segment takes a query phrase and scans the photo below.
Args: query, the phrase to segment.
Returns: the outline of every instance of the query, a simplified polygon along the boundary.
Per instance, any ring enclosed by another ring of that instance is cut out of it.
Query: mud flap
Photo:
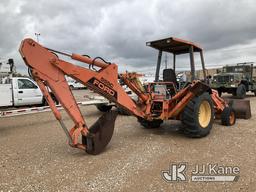
[[[237,118],[244,119],[250,119],[251,117],[251,113],[250,100],[238,99],[226,99],[225,97],[225,101],[229,104],[229,106],[233,108],[235,112]]]
[[[86,136],[82,136],[82,143],[87,146],[86,147],[86,151],[89,155],[90,154],[96,155],[102,152],[110,141],[112,137],[114,130],[115,121],[118,114],[118,112],[116,111],[111,110],[111,111],[104,113],[89,129],[89,134]]]

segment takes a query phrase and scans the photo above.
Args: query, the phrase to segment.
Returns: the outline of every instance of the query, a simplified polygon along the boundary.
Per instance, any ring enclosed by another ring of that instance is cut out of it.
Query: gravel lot
[[[65,134],[51,112],[20,116],[0,119],[0,191],[210,191],[256,191],[256,129],[255,125],[256,115],[256,98],[251,95],[246,98],[251,100],[252,120],[238,120],[235,126],[231,127],[221,126],[219,121],[215,121],[213,130],[209,136],[201,139],[192,139],[184,137],[178,130],[181,125],[179,121],[172,121],[164,123],[159,129],[151,130],[143,129],[132,116],[118,116],[114,134],[110,143],[104,152],[97,156],[89,155],[80,150],[69,147],[66,142]],[[212,163],[225,166],[238,166],[240,170],[240,179],[236,182],[192,182],[189,177],[187,182],[167,182],[162,179],[161,170],[169,170],[169,164],[174,163],[187,162],[188,168],[186,175],[190,176],[192,170],[196,164],[203,164]],[[93,106],[83,107],[80,108],[89,126],[102,114]],[[83,96],[86,90],[73,91],[79,100],[83,100]],[[63,111],[64,121],[69,128],[73,123]]]

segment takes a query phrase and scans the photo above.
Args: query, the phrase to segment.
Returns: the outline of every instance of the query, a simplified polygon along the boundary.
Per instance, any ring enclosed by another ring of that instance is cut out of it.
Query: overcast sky
[[[22,39],[26,37],[31,37],[36,39],[35,32],[40,33],[39,40],[44,46],[59,50],[69,52],[73,52],[90,55],[93,57],[100,56],[109,61],[118,63],[120,71],[126,70],[145,72],[154,71],[157,55],[157,51],[145,46],[144,42],[172,36],[186,39],[200,44],[205,49],[205,60],[207,66],[217,66],[239,62],[252,61],[256,61],[256,0],[192,0],[116,0],[54,0],[50,1],[36,0],[1,0],[0,5],[0,17],[1,21],[0,34],[0,58],[14,58],[18,72],[25,73],[26,69],[24,64],[17,50]],[[181,59],[181,63],[177,60],[180,68],[186,67],[189,60]],[[171,63],[171,56],[168,55],[168,63]]]

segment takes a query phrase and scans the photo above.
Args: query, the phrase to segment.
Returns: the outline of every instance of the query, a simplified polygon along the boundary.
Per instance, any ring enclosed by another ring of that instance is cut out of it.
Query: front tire
[[[198,97],[194,97],[187,105],[184,109],[184,110],[181,117],[184,127],[183,131],[186,136],[195,138],[199,138],[207,136],[210,132],[212,128],[214,116],[213,105],[211,97],[208,93],[204,93]]]
[[[237,89],[236,92],[237,98],[242,99],[244,99],[246,95],[246,88],[244,84],[240,84]]]
[[[234,125],[236,121],[236,117],[235,112],[231,107],[225,107],[222,113],[221,114],[221,121],[222,125],[229,126],[230,126]]]

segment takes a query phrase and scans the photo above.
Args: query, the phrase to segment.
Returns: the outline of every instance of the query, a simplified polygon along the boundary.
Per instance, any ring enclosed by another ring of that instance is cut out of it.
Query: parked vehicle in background
[[[0,64],[0,108],[24,106],[39,105],[47,105],[47,103],[41,91],[37,85],[32,79],[25,77],[13,77],[14,71],[15,73],[14,67],[14,63],[13,59],[8,59],[8,61],[1,61]],[[54,99],[56,103],[58,103],[55,97],[53,96]]]
[[[28,78],[24,77],[6,77],[1,80],[0,87],[0,107],[16,107],[20,106],[39,105],[47,105],[47,103],[41,91],[37,85],[34,81]],[[56,103],[57,105],[58,103],[55,97],[53,97]]]
[[[252,92],[256,95],[256,78],[253,74],[253,62],[248,62],[244,63],[239,63],[235,65],[230,66],[228,65],[223,67],[221,72],[213,76],[213,80],[211,83],[211,87],[214,89],[218,90],[219,95],[220,95],[224,92],[230,93],[231,94],[236,97],[241,99],[245,97],[247,92],[251,91]]]
[[[14,67],[14,63],[13,59],[9,58],[11,59],[6,60],[8,61],[4,60],[1,60],[0,63],[0,82],[2,78],[9,76],[13,73]]]
[[[67,81],[71,89],[84,89],[87,87],[77,81],[73,79],[70,77],[66,76]]]

